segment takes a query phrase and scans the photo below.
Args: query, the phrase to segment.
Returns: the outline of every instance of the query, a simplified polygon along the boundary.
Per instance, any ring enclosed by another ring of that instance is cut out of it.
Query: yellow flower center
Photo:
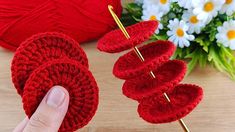
[[[234,0],[226,0],[226,4],[231,4],[233,1]]]
[[[177,36],[182,37],[184,36],[184,32],[183,29],[179,28],[178,28],[176,32]]]
[[[150,20],[157,20],[157,19],[155,15],[151,15],[153,16],[150,16]]]
[[[190,21],[190,22],[194,24],[198,23],[199,19],[198,21],[197,16],[191,16]]]
[[[235,30],[231,30],[227,32],[227,36],[229,40],[235,39]]]
[[[160,0],[161,5],[162,4],[165,4],[169,1],[167,0]]]
[[[214,8],[214,3],[212,2],[207,2],[204,6],[204,10],[207,12],[209,12],[213,10]]]

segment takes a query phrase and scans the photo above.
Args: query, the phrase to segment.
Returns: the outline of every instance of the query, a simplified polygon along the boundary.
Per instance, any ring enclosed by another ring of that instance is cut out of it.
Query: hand
[[[15,128],[13,132],[57,132],[65,116],[68,109],[69,100],[69,96],[68,91],[64,88],[60,86],[55,86],[51,88],[43,99],[35,112],[31,117],[29,120],[27,117]]]

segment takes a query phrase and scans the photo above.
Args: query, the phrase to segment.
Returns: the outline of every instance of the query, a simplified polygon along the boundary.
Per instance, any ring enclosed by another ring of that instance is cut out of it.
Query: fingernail
[[[63,102],[65,97],[65,93],[64,92],[61,88],[63,87],[60,86],[54,86],[50,92],[47,98],[47,99],[46,103],[50,106],[56,108],[60,106]]]

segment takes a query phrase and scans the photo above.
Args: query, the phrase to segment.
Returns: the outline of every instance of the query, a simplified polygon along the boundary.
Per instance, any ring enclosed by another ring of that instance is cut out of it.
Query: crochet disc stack
[[[124,95],[130,98],[139,102],[138,112],[141,117],[148,122],[157,124],[158,123],[166,123],[178,120],[182,118],[188,114],[198,105],[201,100],[203,96],[203,91],[201,87],[191,84],[179,84],[183,78],[186,72],[186,65],[184,61],[178,60],[168,60],[173,54],[175,50],[175,45],[171,42],[158,40],[158,41],[150,43],[139,48],[139,51],[146,60],[142,61],[134,49],[120,57],[115,64],[113,70],[113,74],[117,77],[125,80],[122,89]],[[153,35],[159,23],[155,21],[144,21],[128,27],[126,29],[130,36],[130,39],[125,38],[125,37],[121,30],[118,29],[107,34],[99,40],[97,48],[101,51],[112,53],[117,53],[129,49],[134,48],[138,48],[134,47],[140,44],[146,40],[152,35]],[[169,103],[163,95],[166,94],[171,98]],[[149,75],[154,74],[155,76],[154,78]]]
[[[12,74],[12,80],[17,91],[22,98],[23,104],[24,109],[27,116],[31,117],[43,98],[51,87],[58,85],[62,86],[68,90],[70,98],[68,111],[62,124],[59,131],[63,132],[67,132],[74,131],[87,125],[94,115],[96,111],[98,104],[98,88],[95,80],[88,68],[88,62],[87,57],[85,53],[76,41],[65,35],[60,33],[52,32],[43,33],[37,34],[29,38],[20,45],[15,54],[13,59],[11,68]]]

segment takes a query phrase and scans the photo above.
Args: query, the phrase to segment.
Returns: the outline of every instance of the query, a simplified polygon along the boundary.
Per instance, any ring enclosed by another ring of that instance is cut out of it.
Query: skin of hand
[[[27,116],[21,123],[20,122],[17,126],[13,131],[14,132],[57,132],[65,116],[68,109],[69,99],[69,95],[68,91],[64,88],[60,86],[55,86],[50,89],[41,102],[37,109],[31,117],[29,120]]]

